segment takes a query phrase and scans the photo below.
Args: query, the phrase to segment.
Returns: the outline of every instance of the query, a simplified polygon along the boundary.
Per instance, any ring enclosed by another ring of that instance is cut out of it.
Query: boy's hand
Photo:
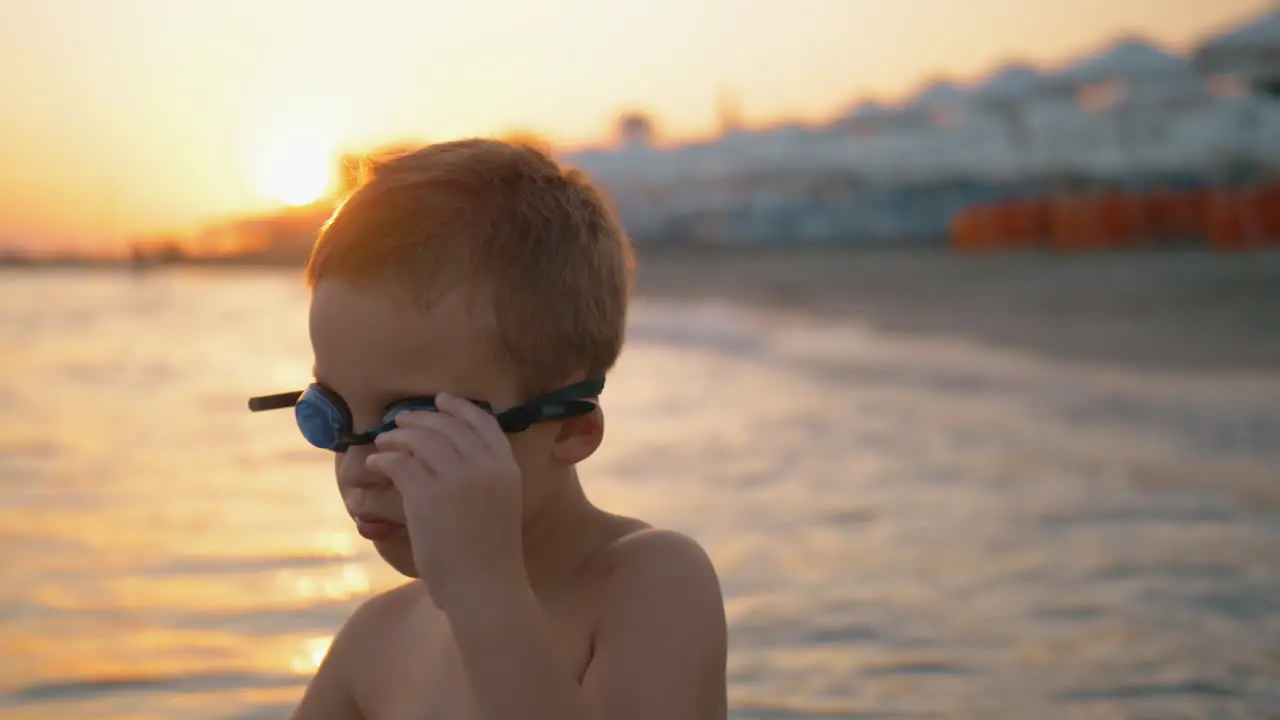
[[[391,479],[402,496],[415,566],[435,602],[444,610],[474,601],[477,593],[502,592],[528,585],[523,556],[521,475],[508,440],[493,416],[465,399],[443,394],[436,397],[438,412],[422,411],[400,413],[395,420],[399,427],[376,437],[377,451],[367,458],[367,466]]]

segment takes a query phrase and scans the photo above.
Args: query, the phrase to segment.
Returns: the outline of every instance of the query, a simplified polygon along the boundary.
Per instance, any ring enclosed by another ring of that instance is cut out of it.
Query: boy
[[[302,432],[314,445],[334,451],[338,490],[359,531],[394,568],[414,581],[366,601],[341,629],[296,711],[297,720],[352,718],[523,720],[700,719],[726,717],[726,630],[722,597],[713,567],[700,547],[685,536],[595,508],[584,495],[575,467],[601,444],[605,420],[596,398],[622,346],[632,260],[629,242],[597,192],[576,171],[566,171],[536,149],[489,140],[437,144],[387,161],[339,208],[320,234],[305,274],[312,291],[310,322],[316,381],[307,391],[251,400],[253,410],[293,406]]]

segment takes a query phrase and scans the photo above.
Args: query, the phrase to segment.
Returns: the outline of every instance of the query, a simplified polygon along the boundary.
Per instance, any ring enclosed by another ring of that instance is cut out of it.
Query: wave
[[[177,576],[247,574],[287,570],[320,568],[352,562],[352,556],[338,554],[300,554],[294,555],[179,557],[155,564],[138,568],[137,572],[142,574],[172,577]]]
[[[139,675],[39,682],[25,685],[0,695],[0,705],[17,706],[39,703],[80,701],[121,694],[156,693],[206,693],[236,690],[298,687],[305,683],[307,678],[295,675],[231,672],[206,672],[167,676],[159,675]]]
[[[694,348],[730,358],[756,362],[822,383],[829,388],[850,388],[892,392],[905,403],[932,399],[993,401],[1060,427],[1086,428],[1119,436],[1158,438],[1176,443],[1184,453],[1205,457],[1231,456],[1255,462],[1275,462],[1280,440],[1280,395],[1224,375],[1173,378],[1082,363],[1030,357],[957,339],[906,337],[870,329],[850,322],[804,314],[752,309],[725,303],[645,303],[635,312],[629,326],[629,341],[641,345]]]
[[[758,350],[764,346],[767,338],[759,324],[753,321],[750,312],[730,305],[709,303],[692,304],[645,303],[632,310],[627,324],[627,339],[629,343],[697,346],[737,353],[748,350]]]
[[[1233,688],[1208,680],[1191,678],[1170,682],[1123,684],[1105,687],[1085,689],[1072,689],[1057,694],[1054,699],[1064,702],[1086,702],[1116,700],[1150,699],[1164,697],[1211,697],[1215,698],[1232,697],[1238,694]]]

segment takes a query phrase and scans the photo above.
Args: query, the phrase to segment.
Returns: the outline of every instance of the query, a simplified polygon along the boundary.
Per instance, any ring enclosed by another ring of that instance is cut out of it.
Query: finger
[[[429,470],[438,474],[449,474],[455,471],[461,462],[458,452],[446,438],[438,433],[417,428],[397,428],[381,434],[375,440],[375,444],[379,451],[390,452],[400,452],[413,457],[427,466]]]
[[[367,468],[388,478],[402,495],[412,494],[415,488],[424,487],[431,481],[427,470],[415,457],[403,452],[392,451],[388,452],[376,452],[366,456],[365,463]]]
[[[399,413],[396,417],[396,424],[402,428],[418,429],[438,433],[448,440],[461,458],[478,457],[487,453],[487,448],[470,426],[449,415],[437,412],[418,411]]]
[[[511,451],[509,441],[493,415],[468,400],[444,392],[436,396],[437,409],[466,423],[481,443],[492,453],[506,453]]]

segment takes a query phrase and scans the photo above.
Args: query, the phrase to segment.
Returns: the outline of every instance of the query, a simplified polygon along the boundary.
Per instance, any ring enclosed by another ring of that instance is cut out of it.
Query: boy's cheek
[[[369,468],[366,461],[369,456],[373,452],[374,446],[366,445],[351,448],[342,453],[335,453],[334,462],[335,477],[340,488],[346,489],[351,488],[378,488],[389,485],[390,481],[384,476]]]
[[[507,435],[511,448],[512,454],[522,472],[526,474],[535,468],[544,465],[550,454],[554,439],[554,433],[548,432],[551,428],[546,425],[536,425],[525,431],[515,434]]]
[[[344,470],[349,472],[347,465],[349,461],[349,452],[343,452],[341,453],[334,453],[334,469],[335,477],[338,481],[340,485],[343,484],[344,476]]]

